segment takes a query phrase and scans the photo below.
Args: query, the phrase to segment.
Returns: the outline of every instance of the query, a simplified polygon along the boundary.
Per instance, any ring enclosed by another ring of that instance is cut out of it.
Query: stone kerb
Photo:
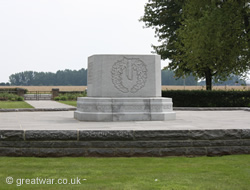
[[[24,156],[53,157],[70,156],[93,157],[117,157],[124,156],[128,157],[135,156],[154,156],[158,157],[169,156],[213,156],[222,155],[245,154],[250,154],[250,129],[234,129],[232,130],[151,130],[147,131],[131,130],[119,130],[121,131],[109,130],[105,131],[99,130],[53,130],[26,130],[4,130],[0,131],[0,156]]]

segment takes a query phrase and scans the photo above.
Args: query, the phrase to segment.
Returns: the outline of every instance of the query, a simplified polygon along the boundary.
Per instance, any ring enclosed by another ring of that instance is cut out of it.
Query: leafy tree
[[[160,43],[162,44],[157,46],[155,45],[152,46],[157,54],[161,55],[161,58],[165,60],[165,59],[170,58],[174,55],[176,54],[176,47],[174,46],[174,42],[176,41],[178,37],[176,34],[176,30],[180,27],[181,23],[182,13],[182,7],[184,3],[184,0],[149,0],[144,9],[144,16],[139,20],[145,22],[145,26],[149,28],[151,27],[155,29],[155,36],[158,37]]]
[[[198,78],[206,78],[206,90],[212,90],[212,78],[216,81],[220,80],[225,81],[230,74],[240,75],[246,72],[249,68],[249,48],[248,44],[249,36],[246,29],[246,25],[244,23],[244,16],[243,12],[246,12],[247,8],[243,1],[230,0],[226,1],[214,0],[215,1],[207,0],[202,1],[196,0],[186,1],[183,11],[184,17],[181,27],[176,31],[179,38],[175,43],[176,48],[180,50],[180,53],[174,56],[172,61],[169,65],[170,68],[176,70],[176,75],[179,76],[193,72]]]
[[[191,0],[187,1],[175,0],[149,0],[145,7],[145,12],[141,20],[145,22],[146,27],[151,27],[155,28],[156,35],[162,44],[159,46],[153,46],[156,52],[161,55],[163,59],[169,58],[172,61],[169,65],[169,69],[174,70],[177,77],[181,77],[192,73],[198,78],[206,78],[207,91],[212,89],[212,79],[216,80],[225,80],[231,74],[241,75],[250,68],[249,57],[249,0]]]

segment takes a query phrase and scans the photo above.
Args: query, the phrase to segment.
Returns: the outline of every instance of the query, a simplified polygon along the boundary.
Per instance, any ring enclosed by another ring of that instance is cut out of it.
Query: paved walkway
[[[81,122],[73,118],[74,111],[48,112],[0,112],[0,130],[60,130],[190,130],[213,129],[250,129],[250,112],[246,111],[238,110],[240,111],[176,111],[177,119],[172,121],[154,121],[120,122]]]
[[[26,102],[35,108],[45,108],[50,109],[48,108],[52,109],[65,108],[74,108],[76,107],[72,106],[61,103],[54,101],[49,100],[45,100],[35,101],[31,100],[29,101],[24,101]]]

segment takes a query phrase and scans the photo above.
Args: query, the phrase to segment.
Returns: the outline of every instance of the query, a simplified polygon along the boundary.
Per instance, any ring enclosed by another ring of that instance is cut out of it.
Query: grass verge
[[[69,105],[77,107],[77,101],[58,101],[58,102]]]
[[[27,103],[23,101],[0,101],[0,109],[8,109],[23,108],[33,108],[32,106]]]
[[[24,189],[89,189],[93,190],[98,189],[106,190],[129,189],[137,189],[150,190],[154,189],[179,190],[222,190],[249,189],[250,185],[250,155],[232,155],[234,156],[212,157],[196,157],[192,158],[180,157],[154,158],[63,158],[48,158],[0,157],[0,187],[3,189],[14,189],[20,186]],[[32,184],[45,179],[50,179],[54,179],[52,184],[41,184],[43,185]],[[6,184],[6,177],[13,177],[13,184]],[[76,180],[79,179],[80,184]]]

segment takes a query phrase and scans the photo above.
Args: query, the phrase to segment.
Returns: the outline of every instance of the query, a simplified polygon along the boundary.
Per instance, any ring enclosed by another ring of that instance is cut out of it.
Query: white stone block
[[[74,118],[83,121],[158,121],[173,120],[177,117],[174,111],[173,113],[172,98],[161,98],[161,73],[160,56],[156,55],[94,55],[88,58],[88,88],[87,93],[88,97],[78,98],[77,103],[77,111],[74,112]]]
[[[161,69],[160,56],[156,55],[93,55],[88,58],[88,84],[87,89],[88,97],[161,97]]]
[[[123,98],[122,97],[118,98],[112,98],[108,97],[104,98],[94,97],[79,97],[77,101],[77,110],[74,114],[75,118],[81,121],[160,121],[171,120],[175,119],[175,112],[173,112],[172,102],[172,98],[141,98],[137,97]]]

